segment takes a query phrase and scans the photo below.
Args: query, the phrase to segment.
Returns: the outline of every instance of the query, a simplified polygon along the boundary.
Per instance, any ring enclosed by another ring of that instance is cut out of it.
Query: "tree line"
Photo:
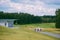
[[[14,12],[16,13],[11,13],[0,11],[0,19],[18,19],[13,23],[18,24],[24,24],[37,23],[52,23],[53,22],[54,23],[56,19],[56,16],[45,15],[43,16],[36,16],[26,13],[21,13],[23,12],[18,13]]]

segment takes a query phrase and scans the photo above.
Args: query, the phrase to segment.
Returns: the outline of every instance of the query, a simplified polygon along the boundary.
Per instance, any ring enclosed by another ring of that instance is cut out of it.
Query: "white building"
[[[0,26],[11,27],[13,27],[14,21],[17,19],[0,19]]]

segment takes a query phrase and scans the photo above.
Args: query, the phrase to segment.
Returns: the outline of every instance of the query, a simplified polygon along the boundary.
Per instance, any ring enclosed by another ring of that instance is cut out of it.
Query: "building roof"
[[[10,21],[14,21],[18,19],[0,19],[0,22]]]

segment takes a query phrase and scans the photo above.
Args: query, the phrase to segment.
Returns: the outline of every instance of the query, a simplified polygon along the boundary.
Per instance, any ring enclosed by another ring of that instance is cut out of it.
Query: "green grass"
[[[0,34],[2,34],[2,35],[0,35],[0,40],[60,40],[58,38],[54,38],[55,37],[47,36],[48,35],[40,34],[40,33],[38,33],[32,30],[33,29],[38,26],[37,25],[40,26],[41,24],[38,24],[36,25],[37,24],[15,25],[15,27],[17,27],[17,28],[13,28],[12,30],[11,28],[0,27]],[[43,26],[48,24],[45,24]],[[46,28],[46,27],[45,28]],[[53,27],[52,27],[53,28]],[[2,33],[3,33],[3,34]]]
[[[46,28],[55,28],[55,23],[39,23],[41,24],[37,23],[35,24],[30,24],[20,25],[16,25],[14,26],[26,27],[35,27]]]

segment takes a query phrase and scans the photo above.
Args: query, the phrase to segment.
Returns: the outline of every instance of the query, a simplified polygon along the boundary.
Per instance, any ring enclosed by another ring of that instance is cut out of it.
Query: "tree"
[[[57,10],[56,11],[56,28],[60,28],[60,9],[59,9]]]
[[[43,16],[42,17],[42,22],[45,23],[55,23],[56,17],[57,16],[45,15]]]

